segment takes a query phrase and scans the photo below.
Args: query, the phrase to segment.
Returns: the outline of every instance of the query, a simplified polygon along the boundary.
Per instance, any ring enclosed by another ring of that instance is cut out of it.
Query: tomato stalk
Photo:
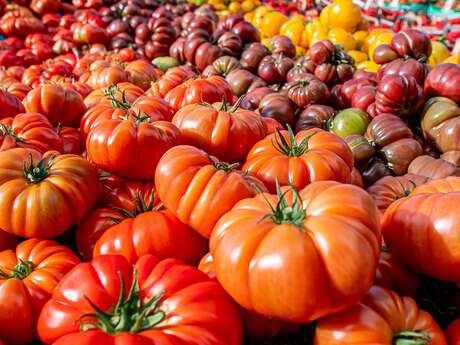
[[[119,99],[115,96],[115,92],[118,90],[119,92],[119,88],[113,85],[109,87],[110,88],[104,90],[104,95],[108,97],[113,107],[116,108],[127,110],[131,109],[131,104],[126,97],[126,94],[124,90],[120,90],[121,96],[121,100]]]
[[[13,274],[9,274],[0,269],[0,277],[4,279],[8,279],[15,278],[22,280],[29,276],[33,271],[34,269],[34,263],[30,261],[25,261],[21,259],[20,258],[20,262],[13,268],[12,273]]]
[[[163,311],[159,309],[161,298],[165,295],[165,291],[154,296],[145,303],[140,297],[139,286],[136,272],[135,271],[132,285],[126,300],[125,297],[125,286],[123,278],[120,276],[121,284],[119,297],[116,305],[112,307],[106,312],[103,311],[87,298],[88,302],[94,310],[94,313],[88,313],[81,316],[78,320],[80,323],[80,329],[82,332],[93,329],[99,329],[109,334],[114,335],[124,332],[135,333],[146,330],[152,329],[157,325],[163,321],[166,315]]]
[[[396,345],[426,345],[430,344],[431,340],[431,338],[427,332],[422,331],[418,331],[404,330],[405,331],[401,331],[394,335],[393,340],[393,344]]]
[[[12,127],[9,127],[3,124],[0,124],[0,132],[4,137],[9,136],[11,136],[16,142],[23,143],[24,141],[19,137],[15,134]]]
[[[240,96],[235,104],[228,110],[228,105],[227,103],[223,98],[221,106],[219,110],[220,111],[226,111],[224,112],[234,113],[239,107],[241,103],[244,98],[244,95]]]
[[[301,142],[297,144],[295,140],[295,136],[290,126],[287,124],[288,136],[288,140],[284,137],[279,129],[277,129],[275,134],[275,138],[272,142],[273,147],[277,150],[284,155],[291,157],[297,157],[301,156],[306,153],[309,149],[308,144],[309,139],[314,136],[317,132],[316,131],[305,137]]]
[[[266,201],[270,208],[271,213],[267,214],[263,219],[269,218],[276,224],[291,224],[302,230],[304,229],[303,223],[305,219],[306,215],[302,200],[297,190],[293,185],[287,190],[283,193],[278,180],[276,180],[276,186],[278,199],[278,203],[274,206],[266,199],[264,194],[262,193]],[[293,202],[290,206],[286,199],[286,194],[292,190],[294,194]]]
[[[116,211],[122,214],[126,218],[134,218],[139,214],[155,210],[159,210],[163,208],[162,204],[154,208],[154,197],[155,199],[154,193],[152,193],[148,204],[145,201],[144,197],[140,193],[136,193],[136,205],[133,211],[129,211],[118,207],[112,208]],[[120,223],[122,219],[114,217],[109,218],[116,223]]]
[[[229,164],[231,163],[221,162],[219,161],[215,158],[210,156],[209,158],[216,169],[226,171],[224,172],[229,173],[236,169],[239,165],[239,163],[235,163]]]
[[[30,183],[37,183],[49,176],[49,170],[54,163],[55,155],[52,155],[47,163],[45,159],[41,159],[35,167],[31,153],[29,156],[29,164],[23,161],[23,169],[24,175],[29,182]]]

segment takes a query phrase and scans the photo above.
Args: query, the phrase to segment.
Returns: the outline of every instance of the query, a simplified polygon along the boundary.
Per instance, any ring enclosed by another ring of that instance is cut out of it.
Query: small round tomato
[[[344,138],[350,135],[357,134],[361,135],[365,133],[368,126],[370,122],[369,116],[363,111],[359,109],[354,108],[350,108],[341,111],[329,121],[328,126],[330,131],[331,131],[341,138]]]

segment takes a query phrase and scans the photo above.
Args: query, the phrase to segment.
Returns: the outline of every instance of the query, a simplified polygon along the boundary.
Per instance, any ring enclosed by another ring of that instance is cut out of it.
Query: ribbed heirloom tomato
[[[262,315],[300,323],[305,323],[326,315],[344,310],[359,301],[372,284],[380,254],[380,236],[378,211],[371,197],[363,190],[356,186],[330,181],[318,181],[299,192],[294,189],[278,189],[278,195],[262,194],[240,201],[216,223],[210,239],[210,252],[214,259],[215,270],[217,278],[227,292],[243,307]]]
[[[391,204],[386,211],[382,220],[382,232],[386,243],[397,260],[414,271],[426,274],[447,281],[460,281],[460,273],[458,269],[460,262],[460,234],[458,230],[458,224],[460,220],[460,214],[457,209],[460,202],[460,177],[447,177],[449,178],[431,181],[415,189],[408,197],[400,199]]]
[[[30,344],[36,337],[36,326],[41,309],[50,298],[56,286],[69,270],[79,263],[79,260],[71,250],[50,240],[30,239],[18,245],[15,250],[7,250],[0,252],[0,336],[6,343],[11,345]]]
[[[23,101],[25,108],[27,112],[36,112],[45,115],[53,125],[78,126],[81,118],[86,109],[85,105],[81,96],[79,93],[73,90],[57,84],[43,84],[30,91]]]
[[[16,148],[0,153],[0,215],[0,228],[15,235],[28,238],[33,237],[50,238],[59,235],[72,225],[77,224],[93,206],[96,200],[98,182],[97,171],[89,162],[78,156],[69,154],[59,155],[52,151],[42,154],[35,150],[23,148]]]
[[[216,103],[212,105],[195,104],[186,106],[180,109],[175,115],[172,121],[181,131],[184,144],[192,145],[202,149],[221,160],[228,162],[243,161],[246,156],[255,143],[264,138],[267,133],[267,127],[261,115],[249,110],[239,109],[238,103],[230,108],[225,101],[222,103]]]
[[[446,339],[441,329],[429,313],[419,309],[415,301],[409,297],[401,297],[392,291],[381,287],[373,286],[360,303],[343,313],[325,318],[319,321],[315,333],[314,345],[354,345],[358,344],[367,345],[401,345],[406,344],[447,345]]]
[[[185,145],[181,145],[171,149],[165,153],[158,164],[155,175],[155,185],[159,196],[165,207],[177,216],[181,221],[190,226],[205,237],[209,237],[214,226],[220,217],[230,210],[237,202],[245,198],[253,197],[256,193],[266,190],[263,183],[250,174],[236,170],[236,166],[221,162],[196,147]]]
[[[154,196],[152,192],[148,205],[142,199],[134,212],[125,212],[127,218],[108,228],[97,241],[94,247],[93,258],[102,255],[118,254],[122,255],[130,262],[134,264],[141,256],[151,254],[161,259],[172,258],[176,258],[193,265],[197,265],[202,256],[206,253],[207,245],[207,240],[194,231],[194,230],[177,219],[175,215],[169,211],[164,209],[162,205],[154,207]]]
[[[52,150],[62,151],[62,140],[56,132],[47,118],[39,113],[24,113],[16,115],[14,118],[6,118],[0,121],[0,151],[3,151],[18,147],[23,147],[35,149],[43,153]]]
[[[175,259],[168,259],[161,261],[150,255],[141,257],[133,267],[124,257],[117,255],[108,255],[95,258],[92,262],[80,264],[67,274],[55,291],[52,298],[43,308],[38,324],[38,333],[41,340],[47,344],[62,345],[74,344],[85,345],[145,345],[149,344],[162,345],[240,345],[242,341],[241,320],[235,305],[217,282],[211,280],[202,272]]]
[[[346,183],[351,182],[351,170],[353,166],[353,156],[349,147],[342,139],[331,133],[315,128],[300,132],[295,135],[289,127],[287,131],[278,131],[255,144],[249,153],[242,169],[252,173],[262,181],[271,193],[276,191],[275,182],[277,178],[282,186],[292,184],[299,189],[303,188],[312,182],[322,180],[333,180]]]

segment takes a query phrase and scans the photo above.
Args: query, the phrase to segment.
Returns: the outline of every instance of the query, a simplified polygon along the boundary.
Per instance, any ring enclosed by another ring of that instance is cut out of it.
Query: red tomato
[[[15,96],[8,92],[1,90],[0,91],[0,110],[1,108],[0,118],[11,117],[13,117],[18,114],[21,113],[25,112],[25,109],[23,105],[19,99]]]
[[[18,245],[15,250],[7,250],[0,252],[0,267],[1,271],[0,280],[0,337],[10,345],[30,344],[36,337],[36,326],[42,307],[50,298],[56,286],[69,270],[79,263],[79,259],[69,249],[49,240],[31,239]]]
[[[122,344],[139,345],[154,344],[221,345],[240,345],[242,341],[241,321],[238,311],[221,286],[194,267],[185,265],[174,259],[168,259],[161,261],[150,255],[141,257],[134,267],[123,257],[117,255],[96,257],[92,262],[77,265],[60,283],[52,298],[44,307],[38,323],[38,333],[41,340],[47,344],[61,345],[68,344],[90,345],[99,344]],[[86,314],[99,312],[98,324],[94,323],[95,319]],[[102,311],[108,318],[102,318]]]
[[[456,320],[450,324],[446,331],[447,340],[449,345],[459,345],[460,343],[460,319]]]
[[[314,345],[354,345],[358,344],[367,345],[417,344],[442,345],[447,345],[446,339],[442,331],[430,314],[425,311],[419,309],[415,301],[409,297],[400,297],[394,292],[378,286],[373,286],[362,301],[347,311],[321,319],[317,324],[314,341]]]

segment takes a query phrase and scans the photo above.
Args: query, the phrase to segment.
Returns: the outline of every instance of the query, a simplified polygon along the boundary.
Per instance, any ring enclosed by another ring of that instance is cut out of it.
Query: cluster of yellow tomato
[[[227,0],[208,0],[207,3],[212,4],[216,10],[217,14],[222,18],[231,14],[243,14],[248,13],[254,11],[257,7],[262,5],[260,0],[231,0],[233,1]]]

